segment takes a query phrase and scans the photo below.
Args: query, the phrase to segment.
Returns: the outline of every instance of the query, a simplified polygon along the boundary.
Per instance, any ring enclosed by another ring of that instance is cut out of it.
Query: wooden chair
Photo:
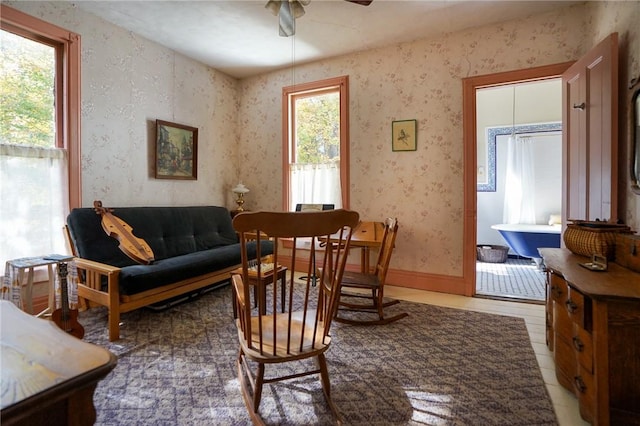
[[[242,273],[232,275],[232,286],[234,291],[238,316],[236,320],[240,344],[237,366],[244,399],[254,424],[263,424],[259,411],[263,384],[315,374],[320,374],[323,391],[329,407],[340,424],[340,417],[331,399],[329,375],[324,354],[330,346],[329,330],[337,308],[338,288],[348,256],[351,231],[360,222],[358,213],[341,209],[321,212],[244,212],[234,217],[233,224],[240,237],[242,253]],[[259,250],[254,256],[247,252],[247,242],[257,235],[267,234],[274,242],[273,263],[251,266],[249,258],[262,258]],[[275,364],[297,361],[314,357],[317,362],[312,369],[295,374],[279,373]],[[278,306],[280,286],[275,285],[278,277],[275,273],[281,265],[288,267],[287,292],[285,306]],[[250,302],[250,279],[272,279],[272,286],[258,286],[258,292],[268,292],[259,296],[257,309]],[[310,249],[304,250],[297,248],[297,238],[311,239]],[[293,275],[305,271],[308,276],[317,276],[317,280],[296,280]],[[265,365],[270,365],[270,374],[265,377]],[[326,244],[330,237],[335,243]]]
[[[344,323],[364,325],[386,324],[408,316],[408,313],[401,313],[391,317],[385,317],[384,308],[397,304],[399,300],[384,301],[384,287],[390,261],[398,229],[397,218],[388,218],[385,222],[383,235],[375,269],[372,273],[345,271],[341,282],[339,306],[336,315],[336,320]],[[351,311],[377,314],[377,318],[369,320],[361,319],[362,315],[357,315],[357,319],[340,316],[340,311]],[[370,302],[358,302],[353,299],[366,299]],[[368,295],[366,291],[371,291]]]

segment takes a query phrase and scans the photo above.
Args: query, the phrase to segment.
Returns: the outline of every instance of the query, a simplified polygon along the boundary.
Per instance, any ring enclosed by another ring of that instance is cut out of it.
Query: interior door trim
[[[476,282],[476,256],[477,232],[476,228],[477,212],[477,182],[476,165],[477,157],[476,122],[476,89],[480,88],[541,80],[552,78],[559,78],[575,61],[485,75],[470,77],[463,79],[463,155],[464,169],[463,173],[464,191],[463,246],[463,268],[464,296],[475,296]]]

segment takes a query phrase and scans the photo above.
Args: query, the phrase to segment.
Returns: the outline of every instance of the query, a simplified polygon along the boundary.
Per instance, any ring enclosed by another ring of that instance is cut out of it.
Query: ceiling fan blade
[[[279,35],[286,37],[291,36],[295,34],[295,19],[304,15],[305,11],[303,6],[309,4],[311,0],[269,0],[264,7],[272,12],[272,14],[279,16]]]
[[[291,36],[295,34],[295,19],[291,9],[289,1],[280,1],[280,7],[278,15],[279,17],[279,35],[285,37]]]
[[[371,4],[373,0],[344,0],[353,3],[359,4],[360,5],[367,6]]]
[[[300,1],[295,0],[293,1],[289,1],[290,9],[292,14],[294,18],[298,18],[304,15],[305,11],[303,5],[304,3]],[[307,4],[309,3],[308,1]]]
[[[269,10],[274,16],[277,16],[280,8],[280,0],[267,0],[269,1],[265,4],[265,8]]]

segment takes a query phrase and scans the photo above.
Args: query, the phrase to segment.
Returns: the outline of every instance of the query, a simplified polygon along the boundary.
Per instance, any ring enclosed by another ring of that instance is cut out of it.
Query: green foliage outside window
[[[0,143],[7,144],[43,147],[55,147],[55,48],[1,30],[0,38]]]
[[[297,99],[295,107],[297,128],[296,133],[296,163],[309,164],[322,164],[340,160],[340,115],[339,92]]]

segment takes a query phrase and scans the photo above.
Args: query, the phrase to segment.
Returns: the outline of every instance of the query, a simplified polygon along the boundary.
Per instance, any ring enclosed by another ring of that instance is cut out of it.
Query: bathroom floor
[[[530,259],[509,257],[506,263],[498,263],[476,262],[476,297],[524,301],[532,303],[545,303],[545,273]]]

